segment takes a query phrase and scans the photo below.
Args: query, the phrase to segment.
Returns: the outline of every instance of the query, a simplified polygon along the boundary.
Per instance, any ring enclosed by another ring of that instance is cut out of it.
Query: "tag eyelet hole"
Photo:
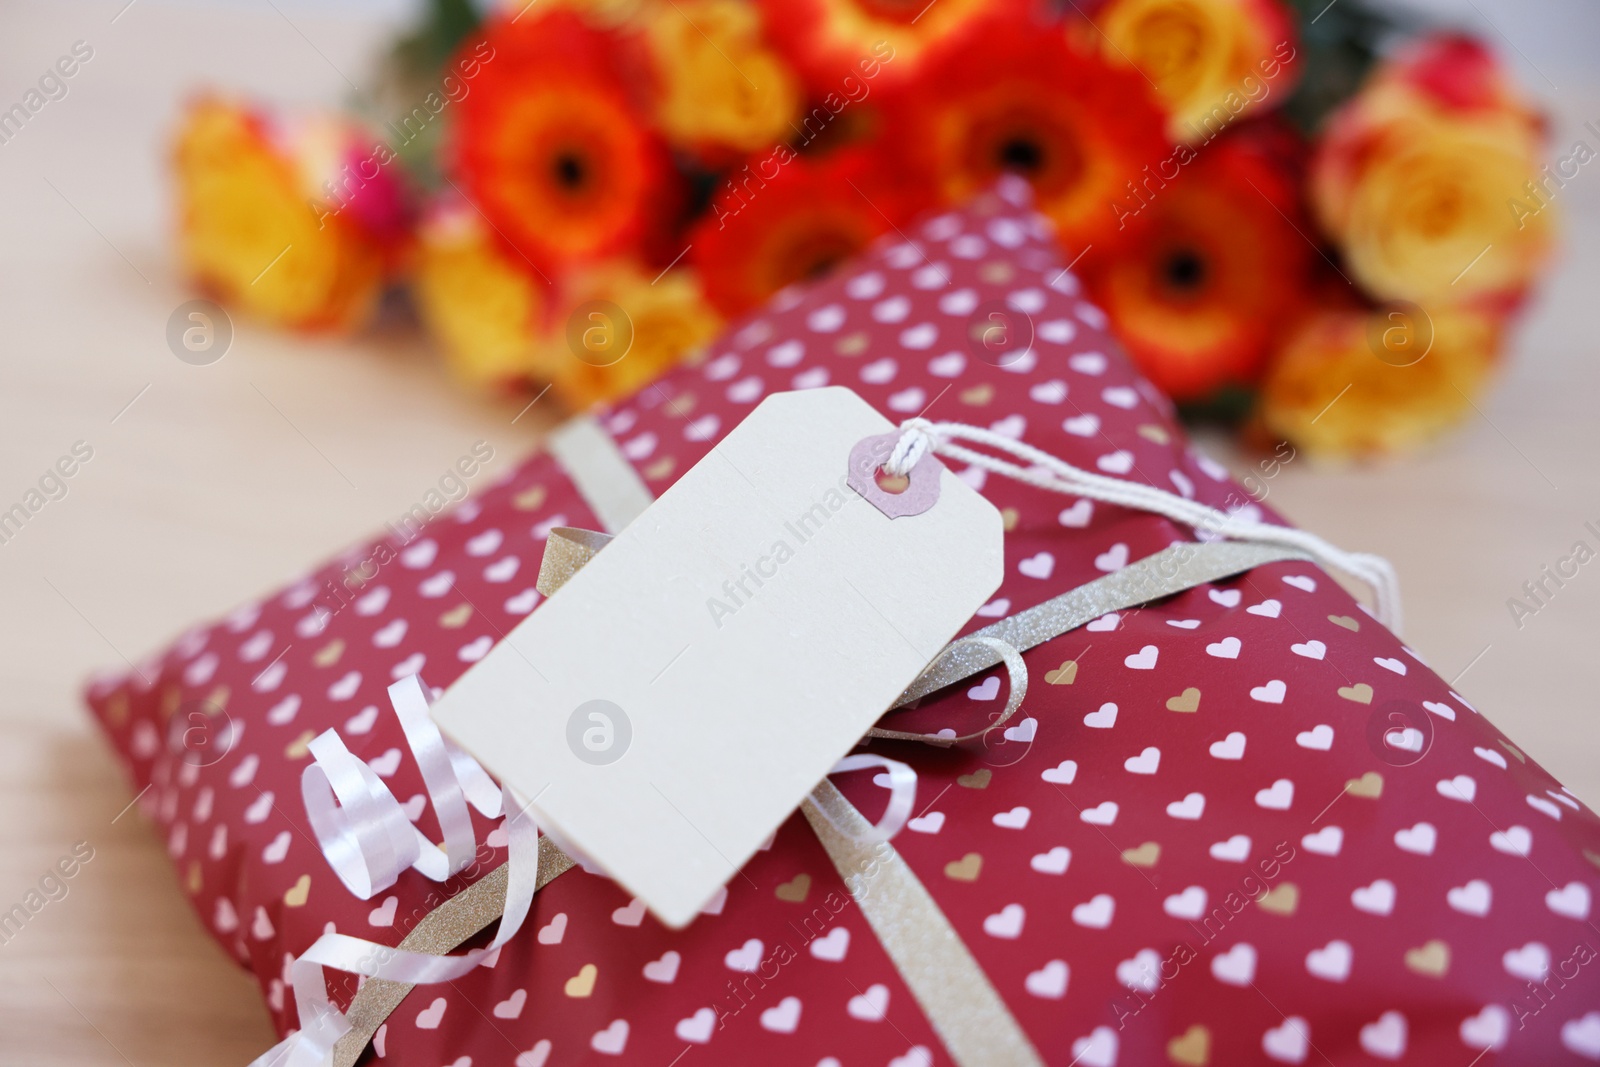
[[[903,475],[892,475],[880,467],[874,473],[875,484],[884,492],[894,495],[898,495],[906,491],[910,484],[909,476]]]

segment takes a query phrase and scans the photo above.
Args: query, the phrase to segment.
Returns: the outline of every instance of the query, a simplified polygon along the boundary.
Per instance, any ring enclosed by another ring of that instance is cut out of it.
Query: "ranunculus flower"
[[[791,138],[795,133],[790,124],[800,107],[800,90],[796,78],[763,39],[760,10],[742,0],[681,0],[652,8],[644,32],[657,83],[654,110],[657,123],[671,142],[714,164]]]
[[[1153,83],[1171,111],[1169,129],[1173,138],[1189,143],[1206,142],[1246,112],[1257,112],[1286,101],[1298,74],[1295,18],[1280,0],[1110,0],[1096,13],[1103,53],[1108,60],[1132,65]]]
[[[871,147],[854,147],[823,156],[798,154],[786,146],[779,146],[728,175],[718,189],[706,214],[689,234],[690,258],[702,276],[708,298],[723,314],[730,317],[754,308],[788,285],[820,276],[859,252],[877,236],[906,221],[920,203],[884,180],[892,163]]]
[[[449,201],[433,206],[419,228],[418,248],[412,274],[412,288],[421,320],[445,354],[454,373],[474,386],[505,387],[548,377],[548,367],[540,364],[542,315],[550,300],[551,285],[537,277],[499,244],[482,216],[469,203]]]
[[[180,254],[191,277],[232,309],[278,325],[311,329],[351,329],[368,319],[405,231],[403,198],[388,155],[356,126],[332,114],[284,118],[238,102],[209,97],[197,100],[184,115],[172,156],[176,179]]]
[[[556,317],[544,342],[543,371],[548,374],[557,394],[570,408],[579,409],[634,392],[695,351],[717,333],[723,322],[706,300],[695,272],[681,265],[654,276],[632,261],[617,260],[583,270],[564,284],[564,312]]]
[[[984,22],[927,54],[913,79],[895,92],[885,106],[891,136],[911,170],[952,205],[975,195],[1006,173],[1019,174],[1032,184],[1038,210],[1053,220],[1063,243],[1073,255],[1092,243],[1109,244],[1118,237],[1116,202],[1146,167],[1169,154],[1161,114],[1149,97],[1149,85],[1135,72],[1109,66],[1092,52],[1079,50],[1058,27],[1041,26],[1025,18]]]
[[[1125,195],[1127,238],[1112,252],[1089,251],[1080,268],[1092,295],[1110,315],[1118,335],[1139,367],[1157,386],[1177,400],[1202,400],[1226,384],[1253,385],[1276,343],[1306,307],[1314,249],[1304,233],[1310,227],[1300,215],[1297,176],[1283,160],[1294,155],[1293,147],[1276,144],[1276,137],[1293,138],[1286,131],[1251,126],[1195,150],[1182,145],[1139,187],[1141,196]]]
[[[1474,311],[1445,309],[1429,315],[1416,308],[1395,307],[1376,310],[1355,309],[1320,312],[1292,336],[1266,376],[1260,396],[1259,416],[1266,430],[1314,453],[1351,456],[1380,454],[1416,447],[1459,421],[1472,410],[1470,398],[1480,393],[1492,365],[1499,329],[1497,318]]]
[[[1544,126],[1536,113],[1518,101],[1505,76],[1482,45],[1458,37],[1428,38],[1378,69],[1362,90],[1331,119],[1313,160],[1310,186],[1313,205],[1324,229],[1340,246],[1353,278],[1377,298],[1414,300],[1432,309],[1442,303],[1472,303],[1503,308],[1518,300],[1548,256],[1553,238],[1554,211],[1528,198],[1529,184],[1539,178]]]
[[[557,7],[547,13],[497,19],[487,26],[483,39],[489,50],[479,63],[474,90],[458,104],[456,134],[446,164],[464,192],[478,204],[508,247],[547,274],[621,254],[658,254],[660,236],[678,217],[678,187],[666,145],[636,105],[637,88],[624,77],[624,69],[636,69],[636,43],[621,32],[594,27],[572,10]],[[479,56],[480,43],[466,46]]]

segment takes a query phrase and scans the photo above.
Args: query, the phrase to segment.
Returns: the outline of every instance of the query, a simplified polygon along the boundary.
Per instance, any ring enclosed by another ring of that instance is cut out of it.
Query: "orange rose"
[[[1428,306],[1469,303],[1503,308],[1519,298],[1547,258],[1552,244],[1554,215],[1529,195],[1539,177],[1544,128],[1538,116],[1516,98],[1504,75],[1481,45],[1455,37],[1426,39],[1381,68],[1331,120],[1313,161],[1310,185],[1313,206],[1324,229],[1340,245],[1354,279],[1378,298],[1413,300]]]
[[[467,203],[455,202],[436,207],[419,229],[419,247],[413,271],[413,294],[424,325],[443,350],[453,370],[469,384],[502,387],[547,377],[548,367],[541,365],[538,337],[550,287],[502,250],[480,214]]]
[[[1209,140],[1245,112],[1257,112],[1288,99],[1297,76],[1296,30],[1293,15],[1279,0],[1112,0],[1098,13],[1103,53],[1108,60],[1132,65],[1153,83],[1171,111],[1168,131],[1176,140],[1192,143]]]
[[[354,126],[334,116],[315,115],[292,122],[275,119],[244,105],[208,97],[194,103],[183,118],[173,154],[178,200],[180,254],[190,275],[231,307],[270,322],[293,327],[347,329],[360,325],[371,314],[404,226],[399,192],[386,158]]]
[[[1259,417],[1267,430],[1315,453],[1356,456],[1385,453],[1416,447],[1462,419],[1472,409],[1469,398],[1479,393],[1488,375],[1498,340],[1498,325],[1494,317],[1470,311],[1446,310],[1429,316],[1413,306],[1398,306],[1372,311],[1356,309],[1325,312],[1310,319],[1290,340],[1268,373],[1260,396]]]

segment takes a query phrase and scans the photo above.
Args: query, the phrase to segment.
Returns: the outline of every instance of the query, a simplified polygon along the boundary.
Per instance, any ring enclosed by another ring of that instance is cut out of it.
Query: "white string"
[[[1047,490],[1158,514],[1218,537],[1282,545],[1300,550],[1329,569],[1342,571],[1366,584],[1373,592],[1375,618],[1398,633],[1401,616],[1398,582],[1391,564],[1377,554],[1346,552],[1308,531],[1265,523],[1238,513],[1231,514],[1162,489],[1083,470],[1034,447],[989,430],[961,423],[912,418],[901,423],[902,435],[884,464],[885,473],[904,477],[929,451]],[[1026,466],[965,447],[955,441],[971,442],[1025,460]]]

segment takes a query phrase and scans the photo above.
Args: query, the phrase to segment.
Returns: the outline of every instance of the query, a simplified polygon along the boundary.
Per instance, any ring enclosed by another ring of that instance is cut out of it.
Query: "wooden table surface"
[[[168,314],[189,296],[172,269],[163,165],[164,139],[183,93],[206,80],[286,102],[336,102],[360,84],[381,28],[282,5],[232,7],[110,0],[95,3],[8,3],[0,46],[0,107],[7,106],[79,39],[95,50],[62,99],[50,101],[0,153],[0,510],[10,506],[79,440],[93,447],[93,458],[0,554],[0,911],[19,901],[76,842],[88,842],[94,857],[0,954],[0,1064],[242,1065],[272,1042],[254,984],[212,945],[188,907],[158,842],[77,696],[86,672],[154,651],[188,624],[262,593],[409,507],[475,439],[491,441],[500,470],[530,447],[556,414],[539,406],[512,425],[519,405],[477,401],[454,389],[403,325],[355,341],[303,340],[240,323],[228,357],[206,368],[175,360],[163,338]],[[1336,543],[1389,555],[1404,581],[1408,641],[1517,741],[1592,804],[1600,804],[1600,735],[1594,711],[1600,683],[1600,562],[1586,568],[1533,617],[1516,626],[1505,602],[1600,522],[1600,367],[1591,321],[1600,267],[1600,169],[1562,191],[1569,237],[1563,263],[1520,332],[1503,382],[1459,433],[1426,455],[1361,470],[1294,462],[1272,483],[1271,502]],[[1593,82],[1552,94],[1562,146],[1600,112]]]

